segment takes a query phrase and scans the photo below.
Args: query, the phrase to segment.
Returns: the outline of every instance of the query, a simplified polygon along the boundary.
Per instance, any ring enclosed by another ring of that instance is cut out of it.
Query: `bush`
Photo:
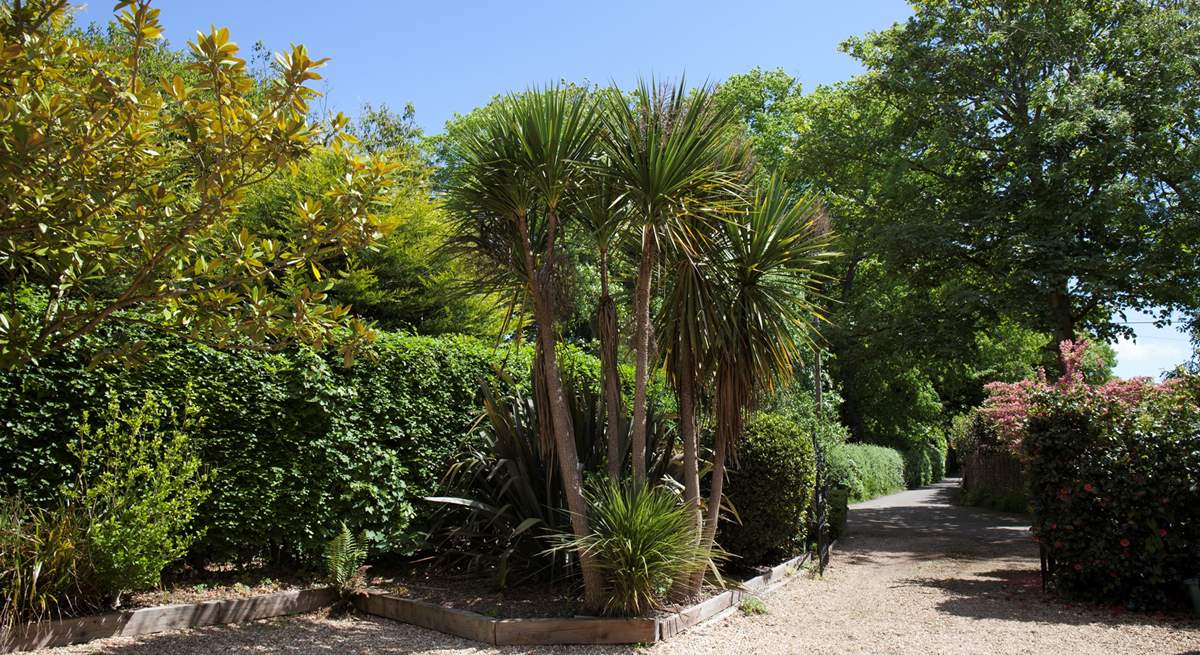
[[[86,533],[87,547],[99,592],[104,598],[118,601],[123,592],[158,587],[165,567],[185,554],[197,535],[188,531],[200,505],[208,495],[207,478],[201,471],[200,459],[192,448],[190,433],[196,429],[190,406],[182,417],[177,417],[150,393],[141,406],[125,414],[114,400],[103,413],[103,424],[93,431],[86,412],[79,428],[79,445],[74,449],[79,457],[79,484],[67,492],[67,499],[88,512]]]
[[[54,507],[61,487],[72,479],[76,459],[68,449],[84,411],[101,412],[114,397],[127,407],[141,401],[148,390],[178,411],[185,396],[198,409],[192,442],[210,476],[210,496],[200,508],[196,526],[204,531],[188,555],[197,562],[305,561],[316,565],[344,519],[356,533],[364,531],[374,552],[412,553],[428,528],[427,506],[416,499],[437,493],[446,469],[467,445],[471,425],[481,411],[480,381],[502,385],[496,369],[526,388],[531,357],[529,348],[497,348],[486,341],[462,336],[423,337],[381,332],[370,353],[347,370],[338,359],[301,349],[277,353],[215,350],[123,325],[113,325],[21,371],[0,371],[0,472],[0,495],[19,495],[35,506]],[[599,385],[599,361],[578,347],[564,346],[560,357],[564,373]],[[123,349],[127,357],[118,364],[106,355]],[[654,396],[666,396],[658,379]]]
[[[815,477],[815,461],[811,434],[804,433],[796,423],[778,415],[758,414],[748,422],[739,445],[735,465],[730,472],[725,495],[737,514],[738,521],[722,523],[720,543],[725,550],[747,564],[754,564],[786,558],[803,552],[806,546],[807,519],[813,496]]]
[[[462,337],[431,338],[381,334],[371,359],[363,359],[350,369],[306,349],[280,353],[224,352],[126,329],[114,330],[20,372],[0,372],[0,422],[10,426],[7,437],[0,437],[0,484],[6,494],[21,494],[37,504],[52,505],[58,489],[70,477],[74,458],[67,449],[80,416],[104,408],[109,397],[135,403],[149,390],[176,406],[186,393],[198,411],[193,442],[212,477],[210,494],[197,522],[206,532],[190,551],[193,559],[247,562],[258,559],[317,561],[343,518],[357,531],[365,529],[371,546],[379,550],[409,550],[418,539],[412,498],[433,492],[450,459],[458,450],[477,411],[479,380],[493,376],[494,363],[527,370],[519,351],[507,359],[484,342]],[[92,365],[95,354],[140,341],[156,356],[136,366]]]
[[[851,501],[858,502],[904,489],[905,485],[904,473],[905,469],[903,455],[894,449],[875,445],[854,443],[842,445],[830,450],[827,454],[831,474],[831,481],[836,480],[838,485],[847,488],[850,492]]]
[[[710,555],[699,545],[686,508],[681,504],[677,495],[668,489],[606,480],[591,487],[588,492],[591,534],[581,539],[568,541],[561,548],[587,551],[593,556],[606,579],[608,599],[604,610],[606,614],[625,616],[643,615],[661,607],[675,580],[682,575],[704,570],[709,567]]]
[[[941,481],[945,476],[945,469],[947,453],[947,444],[945,436],[938,430],[930,429],[925,437],[914,443],[904,452],[904,460],[905,466],[904,473],[906,485],[910,488],[917,488]]]
[[[1192,376],[1176,381],[1173,386],[1144,391],[1140,397],[1080,384],[1064,384],[1030,394],[1031,404],[1022,444],[1029,466],[1035,535],[1054,562],[1053,579],[1059,589],[1092,599],[1128,601],[1133,607],[1154,607],[1172,603],[1172,596],[1181,593],[1180,581],[1200,573],[1200,503],[1196,502],[1200,481],[1200,378]]]

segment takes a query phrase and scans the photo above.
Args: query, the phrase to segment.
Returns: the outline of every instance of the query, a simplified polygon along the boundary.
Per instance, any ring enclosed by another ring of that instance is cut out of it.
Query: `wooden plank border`
[[[190,604],[179,604],[145,608],[26,625],[6,632],[0,640],[0,653],[14,652],[81,643],[107,637],[144,635],[162,631],[250,621],[312,611],[331,605],[337,600],[337,592],[330,588],[287,591],[247,598],[216,600]]]
[[[695,625],[727,615],[736,610],[743,598],[768,592],[792,578],[809,557],[807,553],[776,565],[765,573],[745,581],[733,588],[665,617],[653,618],[608,618],[594,617],[497,619],[473,612],[377,592],[365,592],[355,597],[355,606],[363,612],[494,645],[613,644],[651,643],[668,639]]]

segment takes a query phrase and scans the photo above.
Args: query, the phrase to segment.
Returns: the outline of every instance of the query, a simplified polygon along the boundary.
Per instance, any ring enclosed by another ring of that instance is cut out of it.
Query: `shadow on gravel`
[[[937,604],[939,611],[958,616],[975,619],[997,619],[1045,624],[1086,625],[1096,624],[1112,627],[1124,625],[1167,625],[1191,629],[1200,628],[1200,622],[1182,614],[1157,614],[1128,612],[1121,608],[1112,608],[1089,604],[1072,603],[1042,592],[1040,571],[1024,569],[1002,569],[975,574],[969,578],[925,578],[906,580],[903,584],[943,590],[953,596]]]

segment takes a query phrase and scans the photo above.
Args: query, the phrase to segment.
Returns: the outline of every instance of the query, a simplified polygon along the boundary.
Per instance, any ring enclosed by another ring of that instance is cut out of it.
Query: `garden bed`
[[[735,588],[724,590],[698,603],[653,617],[637,618],[611,618],[584,616],[561,616],[562,610],[555,611],[555,616],[509,618],[484,614],[463,607],[485,607],[493,614],[504,608],[510,613],[516,608],[532,609],[519,601],[506,604],[485,594],[467,594],[462,605],[455,607],[449,593],[456,587],[449,585],[438,587],[432,595],[426,590],[411,595],[412,586],[391,593],[375,589],[359,595],[354,604],[363,612],[494,645],[571,644],[620,644],[651,643],[667,639],[699,623],[721,616],[737,608],[745,597],[761,594],[794,575],[810,556],[806,554],[788,560],[756,576],[743,581]],[[576,601],[565,607],[577,607]]]
[[[665,640],[695,625],[735,610],[744,598],[766,592],[796,574],[809,557],[806,553],[744,580],[731,589],[711,589],[712,595],[694,605],[668,608],[651,617],[617,618],[579,616],[580,601],[573,587],[543,584],[525,585],[509,591],[489,591],[478,576],[430,577],[387,573],[371,576],[369,590],[356,595],[354,606],[362,612],[494,645],[543,644],[617,644],[650,643]],[[326,588],[291,589],[266,593],[255,593],[278,586],[302,583],[298,579],[282,582],[267,577],[254,586],[229,579],[223,584],[196,583],[129,597],[132,604],[152,603],[154,598],[171,599],[172,603],[30,624],[10,631],[0,641],[0,653],[76,644],[109,637],[143,635],[163,631],[251,621],[313,611],[335,604],[337,592]],[[210,598],[196,602],[178,602],[190,596]]]

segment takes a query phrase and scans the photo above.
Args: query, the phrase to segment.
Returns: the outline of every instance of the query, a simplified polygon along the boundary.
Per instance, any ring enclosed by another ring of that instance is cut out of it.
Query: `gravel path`
[[[877,499],[851,507],[849,535],[842,540],[823,579],[795,580],[766,597],[767,615],[739,615],[701,626],[647,650],[648,655],[698,655],[702,653],[891,653],[921,655],[940,653],[1093,653],[1111,655],[1130,653],[1200,654],[1200,623],[1069,605],[1041,597],[1036,546],[1028,539],[1026,518],[952,505],[956,487],[953,480],[926,488]],[[126,639],[112,639],[74,647],[40,651],[44,655],[251,653],[471,655],[477,653],[627,653],[636,649],[608,647],[531,647],[498,649],[383,619],[367,618],[332,619],[310,615],[298,617]]]

